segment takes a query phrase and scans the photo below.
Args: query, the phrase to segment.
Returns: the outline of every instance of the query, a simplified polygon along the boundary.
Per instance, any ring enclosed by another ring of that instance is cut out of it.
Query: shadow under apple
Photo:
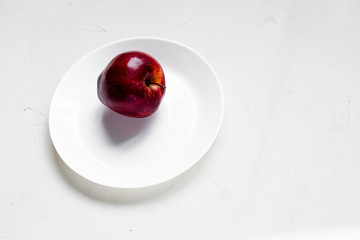
[[[110,144],[116,145],[126,143],[124,142],[129,142],[138,138],[146,134],[147,130],[155,119],[157,114],[144,118],[132,118],[121,115],[107,108],[103,108],[102,117],[102,124],[105,130],[106,135]]]

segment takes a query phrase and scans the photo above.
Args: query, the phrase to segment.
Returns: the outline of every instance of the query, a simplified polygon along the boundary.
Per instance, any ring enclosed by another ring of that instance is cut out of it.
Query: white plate
[[[215,139],[220,127],[223,116],[223,97],[220,83],[215,73],[208,63],[198,53],[183,45],[175,42],[162,39],[146,38],[137,38],[115,42],[93,51],[74,64],[63,77],[56,90],[51,103],[49,118],[49,126],[51,138],[58,153],[66,164],[81,176],[101,185],[122,188],[134,188],[150,186],[166,181],[184,172],[196,163],[207,151]],[[127,118],[113,112],[104,106],[97,97],[97,77],[113,57],[120,53],[129,50],[137,50],[146,52],[156,58],[162,66],[165,74],[167,90],[162,102],[157,112],[148,118],[140,119]]]

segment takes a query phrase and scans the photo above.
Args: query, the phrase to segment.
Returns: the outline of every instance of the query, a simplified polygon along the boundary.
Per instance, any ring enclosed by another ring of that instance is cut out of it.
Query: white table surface
[[[73,1],[19,1],[1,0],[0,5],[0,107],[0,239],[157,239],[360,239],[360,14],[360,1],[310,0],[281,0],[199,1],[195,0],[171,1],[117,1],[113,0]],[[222,128],[212,147],[197,165],[184,174],[167,183],[144,189],[128,190],[103,187],[82,178],[67,167],[54,150],[48,131],[48,113],[51,98],[62,76],[73,63],[93,49],[116,40],[142,36],[166,38],[186,44],[204,56],[214,68],[222,83],[225,99],[225,113]]]

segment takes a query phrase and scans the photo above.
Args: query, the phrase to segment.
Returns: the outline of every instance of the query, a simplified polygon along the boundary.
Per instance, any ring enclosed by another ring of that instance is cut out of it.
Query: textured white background
[[[61,1],[20,1],[0,0],[0,202],[0,239],[199,239],[360,239],[360,43],[360,2],[355,0],[239,0],[127,1],[123,0]],[[181,42],[195,49],[209,61],[219,75],[225,95],[225,114],[222,128],[212,148],[194,168],[170,182],[151,188],[136,190],[110,189],[93,184],[80,177],[65,165],[54,150],[48,132],[48,113],[51,97],[62,76],[73,63],[88,52],[104,44],[124,38],[141,36],[162,37]]]

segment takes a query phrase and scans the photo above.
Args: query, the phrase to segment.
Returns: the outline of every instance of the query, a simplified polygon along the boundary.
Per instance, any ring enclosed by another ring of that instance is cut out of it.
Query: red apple
[[[98,78],[97,89],[98,97],[103,104],[114,111],[125,116],[137,118],[143,118],[152,115],[158,108],[164,95],[166,89],[164,72],[158,61],[148,54],[137,51],[130,51],[118,55],[114,58],[110,62],[103,71]]]

